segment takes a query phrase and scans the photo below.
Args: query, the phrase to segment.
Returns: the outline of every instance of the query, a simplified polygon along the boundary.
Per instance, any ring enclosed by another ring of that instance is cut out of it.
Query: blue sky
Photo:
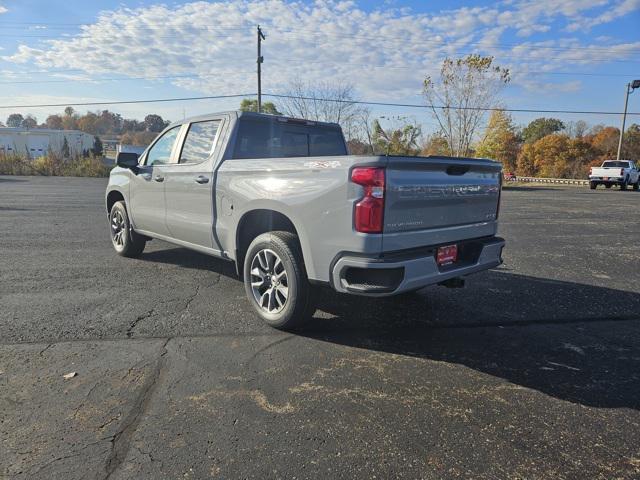
[[[495,55],[496,63],[510,68],[514,78],[501,97],[503,107],[520,108],[621,111],[625,83],[640,76],[640,0],[505,0],[501,2],[369,0],[347,1],[228,0],[213,2],[141,2],[0,0],[0,105],[83,102],[247,93],[255,91],[255,24],[262,23],[268,37],[264,45],[264,92],[283,93],[292,78],[315,82],[329,79],[353,84],[359,99],[408,103],[424,103],[420,93],[423,76],[436,73],[443,58],[472,52]],[[81,111],[108,108],[129,117],[141,117],[152,111],[174,120],[184,116],[237,107],[238,100],[211,100],[207,101],[77,108]],[[407,108],[374,108],[375,115],[404,115],[413,117],[429,131],[435,126],[427,111]],[[554,115],[566,121],[583,119],[591,123],[619,124],[619,118],[594,115]],[[61,108],[21,109],[22,113],[34,113],[40,121]],[[640,112],[640,92],[630,97],[630,112]],[[540,114],[513,114],[517,123],[525,123]],[[0,121],[13,111],[0,109]]]

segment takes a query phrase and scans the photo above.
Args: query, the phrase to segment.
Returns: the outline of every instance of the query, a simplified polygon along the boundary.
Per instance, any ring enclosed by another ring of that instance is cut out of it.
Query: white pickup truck
[[[634,190],[640,189],[640,171],[633,161],[627,160],[607,160],[602,163],[601,167],[591,167],[589,176],[590,188],[595,189],[600,184],[605,185],[606,188],[611,188],[612,185],[619,185],[621,190],[626,190],[628,185],[632,185]]]

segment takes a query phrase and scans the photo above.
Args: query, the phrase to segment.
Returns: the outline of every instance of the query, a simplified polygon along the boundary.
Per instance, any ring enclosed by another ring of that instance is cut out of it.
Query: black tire
[[[243,268],[245,291],[250,303],[260,318],[269,325],[277,329],[290,330],[299,327],[310,317],[314,310],[310,286],[307,277],[302,254],[297,236],[291,233],[282,231],[274,231],[259,235],[253,240],[246,251]],[[287,296],[283,298],[282,290],[287,289]],[[283,273],[282,284],[277,277]],[[266,262],[267,267],[263,268]]]
[[[590,189],[594,190],[595,188],[596,190],[597,184],[596,182],[590,182]]]
[[[146,238],[136,233],[131,227],[124,201],[118,201],[112,206],[109,218],[110,235],[113,247],[119,255],[126,257],[138,257],[143,251],[146,244]]]
[[[627,188],[628,182],[628,178],[624,178],[626,179],[620,185],[620,189],[622,190],[626,190]]]
[[[640,179],[635,183],[633,185],[633,189],[634,191],[638,191],[640,188]]]
[[[610,184],[605,184],[605,188],[608,189],[610,189],[612,185]]]

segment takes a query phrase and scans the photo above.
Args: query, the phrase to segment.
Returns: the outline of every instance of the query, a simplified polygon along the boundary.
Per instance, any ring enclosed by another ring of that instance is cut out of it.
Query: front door
[[[169,236],[166,220],[165,181],[165,170],[169,165],[173,157],[176,142],[181,127],[177,126],[167,131],[153,143],[141,160],[141,164],[137,173],[133,175],[130,188],[130,214],[136,229],[159,235]]]
[[[165,171],[165,193],[167,214],[166,219],[168,228],[172,237],[200,247],[219,249],[213,238],[213,223],[214,213],[213,209],[214,187],[213,170],[215,157],[214,153],[219,135],[221,120],[208,120],[206,121],[193,122],[188,125],[182,146],[176,149],[177,162],[172,163]]]

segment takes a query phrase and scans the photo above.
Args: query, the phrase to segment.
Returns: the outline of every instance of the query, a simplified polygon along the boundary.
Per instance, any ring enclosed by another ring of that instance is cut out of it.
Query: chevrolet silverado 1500
[[[431,284],[457,284],[460,277],[500,265],[504,240],[496,236],[502,177],[500,164],[491,160],[447,157],[350,156],[339,125],[245,112],[227,112],[183,120],[166,128],[139,157],[133,153],[120,153],[106,189],[106,204],[112,244],[118,254],[131,257],[141,255],[147,241],[155,238],[234,262],[239,276],[243,279],[248,300],[262,319],[276,328],[292,328],[313,312],[312,290],[321,283],[346,294],[385,296],[416,290]]]
[[[598,185],[603,184],[607,189],[614,185],[619,185],[621,190],[625,190],[628,185],[632,185],[634,191],[640,189],[640,173],[633,161],[625,160],[607,160],[602,163],[601,167],[591,167],[589,177],[591,189],[595,189]]]

